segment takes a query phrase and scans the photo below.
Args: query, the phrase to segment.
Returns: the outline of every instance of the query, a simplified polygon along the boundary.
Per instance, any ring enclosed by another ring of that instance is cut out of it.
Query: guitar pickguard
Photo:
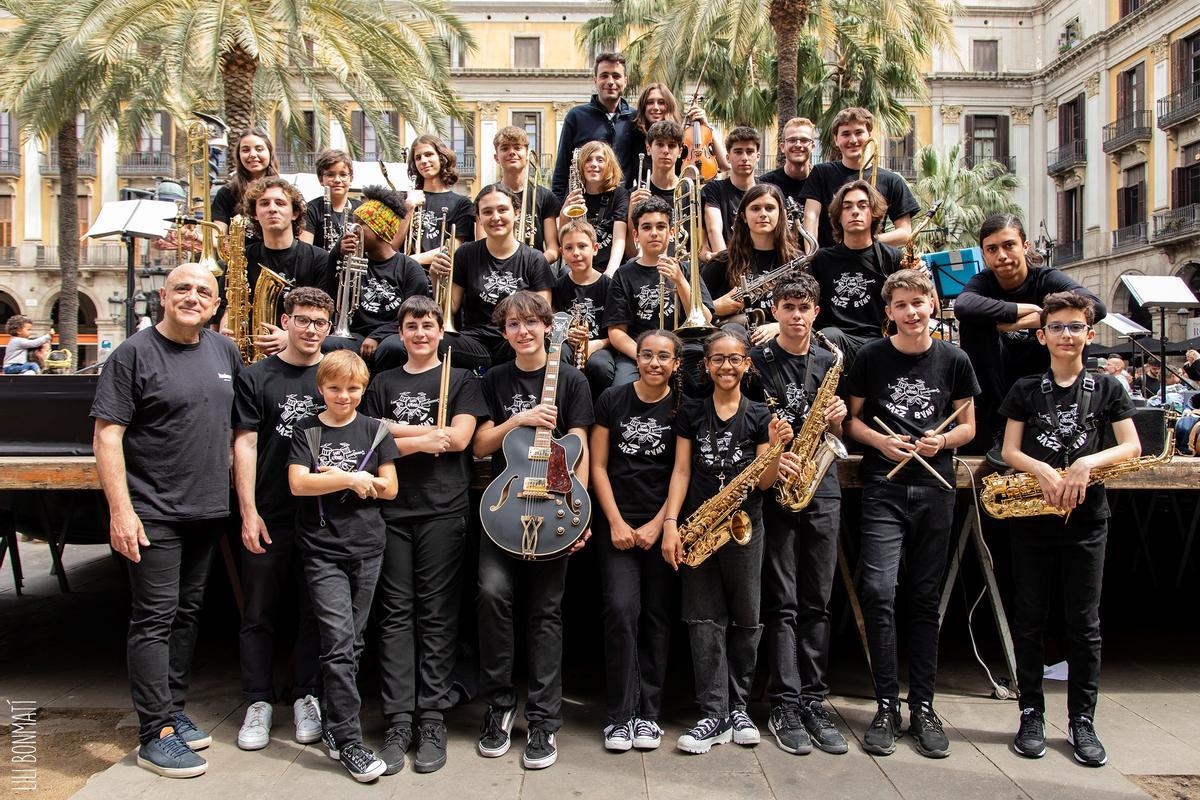
[[[571,475],[567,464],[566,453],[563,445],[554,440],[551,445],[549,458],[547,467],[546,488],[548,492],[558,494],[565,494],[571,491]]]

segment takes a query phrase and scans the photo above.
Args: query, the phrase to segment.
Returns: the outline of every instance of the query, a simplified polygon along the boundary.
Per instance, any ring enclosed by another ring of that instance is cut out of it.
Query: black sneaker
[[[801,721],[815,746],[825,752],[832,754],[846,754],[848,750],[848,745],[845,738],[832,722],[825,709],[822,700],[813,700],[806,703],[802,703],[799,709],[799,714]]]
[[[871,754],[883,756],[891,755],[895,751],[896,740],[899,735],[902,722],[901,718],[899,700],[895,698],[879,701],[878,710],[864,736],[863,741],[864,750]]]
[[[694,728],[679,737],[677,744],[678,749],[688,753],[699,754],[707,753],[712,746],[731,742],[733,734],[731,723],[729,717],[717,718],[702,718]]]
[[[393,775],[401,771],[405,763],[405,754],[409,749],[412,738],[412,728],[409,723],[389,727],[385,735],[384,746],[378,755],[385,763],[386,769],[383,774],[388,776]]]
[[[1068,741],[1072,744],[1076,760],[1087,766],[1094,767],[1100,767],[1107,763],[1107,754],[1095,731],[1092,719],[1084,714],[1070,719],[1068,730]]]
[[[538,725],[531,725],[528,731],[527,744],[522,757],[522,763],[526,769],[543,769],[553,765],[557,760],[556,738],[554,732]]]
[[[180,711],[172,714],[175,732],[193,751],[203,750],[212,744],[212,736],[198,727],[194,723],[186,713]]]
[[[768,722],[768,729],[773,735],[779,747],[787,753],[802,755],[812,751],[812,742],[807,732],[800,721],[796,706],[789,704],[782,704],[773,708]]]
[[[418,773],[428,773],[436,771],[445,765],[447,758],[447,733],[445,725],[441,721],[429,720],[419,723],[417,731],[417,748],[413,765],[414,771]]]
[[[1042,712],[1034,708],[1027,708],[1022,710],[1019,728],[1013,743],[1014,748],[1018,754],[1030,758],[1042,758],[1046,752],[1044,717]]]
[[[734,709],[731,713],[729,719],[732,730],[732,736],[734,743],[745,746],[757,745],[761,739],[760,732],[748,714],[744,709]]]
[[[331,732],[323,727],[321,737],[322,743],[327,747],[327,751],[330,758],[338,761],[340,757],[340,752],[337,744]]]
[[[502,756],[509,750],[511,742],[511,731],[515,717],[515,708],[504,709],[488,705],[481,727],[481,733],[477,745],[478,752],[485,757],[494,758]]]
[[[339,760],[356,781],[364,783],[370,782],[375,780],[386,771],[387,765],[370,750],[359,743],[353,743],[341,747],[339,751]]]
[[[606,750],[617,752],[626,752],[633,748],[634,726],[633,719],[617,724],[610,724],[605,727],[603,732],[604,738],[604,746]]]
[[[909,733],[914,738],[918,753],[929,758],[946,758],[949,754],[949,741],[944,731],[942,723],[934,711],[931,703],[923,702],[910,709],[910,720]]]
[[[164,777],[173,778],[188,778],[202,775],[207,770],[207,761],[192,751],[178,734],[172,732],[141,745],[138,750],[137,761],[138,766]]]

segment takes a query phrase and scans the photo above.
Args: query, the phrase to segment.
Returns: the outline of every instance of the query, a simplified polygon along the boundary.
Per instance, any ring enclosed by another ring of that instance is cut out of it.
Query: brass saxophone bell
[[[734,543],[744,546],[750,542],[752,535],[752,529],[751,520],[748,513],[743,510],[739,510],[731,518],[728,524],[729,528],[730,537]]]

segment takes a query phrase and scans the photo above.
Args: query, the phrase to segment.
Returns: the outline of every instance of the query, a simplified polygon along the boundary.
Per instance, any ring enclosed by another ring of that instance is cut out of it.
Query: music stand
[[[179,213],[175,202],[147,199],[109,201],[103,204],[95,221],[84,236],[91,238],[102,238],[120,235],[127,248],[126,303],[126,337],[135,333],[136,322],[133,307],[136,249],[136,238],[164,239],[173,225],[169,220]]]
[[[1166,333],[1165,318],[1167,310],[1200,308],[1200,303],[1182,278],[1174,276],[1142,276],[1126,275],[1121,277],[1121,281],[1135,301],[1145,308],[1157,308],[1160,315],[1160,398],[1162,405],[1166,406],[1166,376],[1169,369],[1166,358]]]

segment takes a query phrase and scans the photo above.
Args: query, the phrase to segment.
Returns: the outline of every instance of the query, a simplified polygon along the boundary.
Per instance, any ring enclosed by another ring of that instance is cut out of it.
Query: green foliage
[[[969,168],[962,160],[961,146],[956,144],[942,154],[930,147],[923,147],[917,155],[918,177],[912,190],[923,208],[930,208],[935,201],[942,200],[943,206],[933,226],[921,237],[920,248],[928,253],[978,245],[978,231],[984,218],[993,213],[1020,213],[1021,209],[1012,201],[1012,193],[1020,184],[1020,180],[996,161],[984,160]]]

